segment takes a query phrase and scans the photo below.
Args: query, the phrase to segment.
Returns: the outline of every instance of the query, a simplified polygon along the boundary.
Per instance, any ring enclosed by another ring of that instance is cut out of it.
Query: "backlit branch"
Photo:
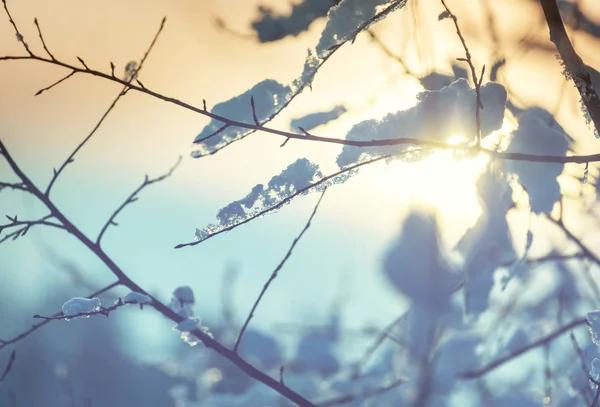
[[[492,371],[506,363],[513,360],[526,353],[541,346],[545,345],[567,332],[575,328],[586,324],[587,320],[584,318],[575,320],[551,333],[503,357],[501,357],[487,364],[479,369],[465,372],[459,375],[461,378],[469,380],[480,377]]]
[[[483,107],[480,90],[485,69],[485,64],[478,78],[475,67],[472,61],[472,58],[464,37],[460,29],[457,18],[450,10],[446,4],[445,0],[441,0],[441,2],[449,16],[452,20],[455,26],[457,34],[465,51],[466,58],[458,58],[459,61],[462,61],[467,63],[470,69],[475,89],[476,97],[475,115],[476,123],[476,146],[481,147],[481,140],[482,136],[481,131],[481,121],[480,112]]]
[[[268,127],[264,125],[271,120],[284,108],[290,103],[293,97],[288,100],[280,109],[260,124],[240,122],[211,112],[204,107],[198,107],[154,91],[147,87],[133,84],[129,81],[118,78],[111,73],[106,73],[92,69],[73,65],[69,63],[40,56],[35,54],[24,56],[1,56],[0,60],[33,60],[46,63],[65,68],[75,73],[83,73],[121,84],[127,90],[133,90],[222,122],[229,127],[237,127],[249,130],[252,132],[259,131],[278,136],[293,139],[308,141],[329,143],[366,148],[405,145],[421,146],[449,150],[464,150],[464,146],[417,138],[401,138],[363,141],[323,137],[305,134],[301,132],[290,132]],[[567,156],[560,156],[499,152],[474,145],[473,150],[498,159],[536,162],[575,163],[584,164],[588,162],[600,162],[600,153],[589,155]],[[321,65],[342,45],[336,45],[329,54],[320,61]],[[67,159],[61,168],[72,162]],[[233,143],[242,139],[237,138]],[[90,136],[83,141],[88,141]],[[57,173],[63,171],[59,169]]]
[[[235,343],[234,348],[236,352],[242,340],[247,327],[254,315],[254,313],[267,290],[287,261],[290,257],[295,247],[310,226],[313,219],[317,212],[319,206],[326,191],[326,188],[322,193],[313,210],[313,211],[304,227],[298,236],[295,238],[286,254],[274,270],[269,278],[263,287],[241,329]]]
[[[92,137],[97,131],[111,111],[113,110],[117,103],[126,93],[132,80],[138,75],[155,44],[163,29],[166,21],[166,17],[162,19],[160,26],[144,55],[139,65],[135,70],[135,74],[129,76],[123,83],[123,88],[116,97],[105,112],[92,130],[61,165],[57,170],[55,169],[51,180],[46,189],[45,194],[49,195],[51,188],[66,166],[74,161],[74,157],[79,151]],[[81,70],[78,70],[73,67],[72,72],[65,77],[51,85],[37,92],[36,96],[66,80]],[[91,71],[79,56],[78,58],[84,66],[86,71]],[[53,56],[50,61],[56,61]]]
[[[118,225],[115,221],[115,219],[120,212],[128,205],[138,200],[137,194],[141,192],[145,188],[151,185],[162,181],[171,176],[180,163],[182,158],[180,155],[175,165],[166,173],[153,179],[149,179],[147,175],[141,185],[129,195],[127,199],[118,207],[103,226],[96,240],[96,244],[100,245],[101,240],[108,227],[112,225],[116,226]]]
[[[14,240],[27,234],[31,227],[38,225],[50,226],[55,228],[64,229],[63,225],[59,223],[52,222],[48,220],[54,217],[50,214],[36,220],[30,220],[24,221],[18,220],[17,214],[13,217],[6,215],[6,217],[12,222],[5,224],[0,224],[0,233],[6,229],[13,228],[19,228],[14,231],[0,238],[0,243],[2,243],[9,239],[13,239]]]

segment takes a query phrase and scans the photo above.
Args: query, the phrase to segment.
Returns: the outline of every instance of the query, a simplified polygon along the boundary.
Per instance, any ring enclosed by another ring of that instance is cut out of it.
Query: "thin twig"
[[[59,80],[48,86],[37,91],[34,96],[37,96],[48,90],[49,90],[66,80],[73,76],[76,72],[77,71],[73,71],[67,75]]]
[[[27,43],[25,42],[24,37],[20,32],[8,9],[7,5],[6,0],[2,0],[5,11],[9,19],[9,21],[13,27],[18,41],[22,43],[29,56],[32,57],[34,56]]]
[[[383,329],[372,344],[364,353],[356,365],[353,373],[353,377],[358,377],[362,368],[366,365],[372,356],[375,352],[383,343],[386,338],[390,338],[390,332],[400,323],[405,319],[407,313],[405,312],[398,317],[393,320],[388,326]]]
[[[150,45],[147,49],[136,71],[136,75],[131,75],[127,81],[119,81],[123,83],[123,88],[116,97],[105,112],[92,130],[83,141],[79,144],[62,164],[58,170],[54,170],[53,176],[45,191],[45,195],[49,196],[50,190],[55,182],[67,165],[73,162],[75,156],[83,146],[87,143],[100,127],[108,115],[113,109],[122,96],[124,96],[130,85],[132,80],[136,77],[150,53],[164,27],[166,17],[162,19],[160,26],[155,35]],[[84,65],[86,70],[82,72],[87,72],[91,71],[85,64],[81,58],[77,57]],[[82,71],[73,67],[73,72],[68,76],[65,79],[74,74]],[[140,89],[146,89],[141,87],[140,87]]]
[[[406,379],[398,379],[389,384],[379,387],[372,389],[367,390],[363,392],[353,393],[337,397],[322,401],[317,403],[321,407],[329,407],[348,403],[359,400],[363,400],[375,397],[385,393],[397,387],[406,382]]]
[[[21,340],[29,335],[38,329],[52,321],[50,320],[45,320],[41,322],[31,326],[29,329],[8,340],[0,340],[0,350],[7,346],[17,342]],[[110,290],[115,287],[120,285],[120,282],[117,281],[91,294],[87,298],[89,299],[95,297],[104,293]],[[59,312],[52,315],[55,317],[60,316],[63,312]]]
[[[141,185],[133,191],[121,205],[116,209],[103,226],[96,240],[96,244],[100,245],[102,237],[110,225],[118,226],[118,225],[115,221],[115,219],[120,212],[128,205],[134,202],[138,199],[137,194],[141,192],[145,188],[151,185],[162,181],[171,176],[180,163],[182,159],[181,155],[173,167],[166,173],[153,179],[149,179],[147,175]]]
[[[256,310],[259,304],[269,287],[285,264],[290,257],[296,245],[301,239],[310,226],[313,219],[324,196],[327,189],[325,189],[322,193],[313,210],[307,222],[301,232],[294,240],[284,257],[273,271],[271,275],[263,287],[241,329],[235,343],[233,350],[237,352],[239,346],[242,340],[248,325],[253,317]]]
[[[499,358],[487,364],[483,367],[479,369],[465,372],[459,375],[462,378],[468,380],[480,377],[508,362],[515,359],[523,354],[540,346],[546,345],[563,334],[581,325],[585,325],[588,321],[584,318],[575,320],[570,323],[539,339],[523,347],[518,349],[507,355]]]
[[[1,377],[0,378],[0,385],[1,385],[3,381],[4,381],[11,369],[13,365],[16,356],[16,352],[17,351],[13,350],[10,355],[9,360],[5,369]]]
[[[34,22],[36,27],[41,41],[44,49],[50,57],[51,59],[55,60],[55,58],[51,52],[49,50],[43,37],[37,18],[34,18]]]
[[[21,237],[25,236],[32,226],[41,225],[49,226],[61,229],[64,229],[64,226],[58,223],[47,221],[54,216],[50,214],[36,220],[20,221],[18,220],[16,214],[14,218],[12,218],[7,215],[6,216],[12,223],[4,224],[0,225],[0,233],[5,229],[17,227],[22,226],[22,227],[11,233],[5,235],[4,237],[0,238],[0,243],[12,238],[14,240]]]
[[[2,189],[9,188],[15,190],[19,190],[27,192],[28,191],[26,187],[21,183],[14,183],[0,182],[0,192]]]
[[[480,89],[483,77],[485,66],[483,66],[481,74],[479,78],[478,77],[473,63],[472,58],[464,37],[460,29],[457,18],[450,10],[446,4],[445,0],[441,0],[441,2],[455,26],[457,34],[463,46],[465,52],[466,58],[458,58],[458,60],[466,62],[470,68],[475,88],[476,98],[475,114],[476,124],[476,147],[480,149],[482,136],[481,131],[481,124],[480,111],[483,107]]]

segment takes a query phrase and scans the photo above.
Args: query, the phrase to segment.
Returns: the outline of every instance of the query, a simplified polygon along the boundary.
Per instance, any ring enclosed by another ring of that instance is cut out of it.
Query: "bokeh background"
[[[265,182],[301,156],[319,162],[326,173],[332,172],[340,146],[291,141],[281,149],[281,137],[257,133],[213,156],[191,159],[192,140],[209,121],[204,117],[150,97],[130,91],[58,180],[51,194],[54,201],[88,236],[94,236],[113,211],[145,178],[165,173],[181,155],[184,161],[171,178],[142,192],[140,200],[126,209],[104,238],[104,249],[134,281],[167,302],[175,286],[191,285],[197,297],[196,312],[214,331],[239,328],[264,283],[306,221],[318,197],[312,194],[298,199],[278,212],[194,247],[175,250],[174,245],[192,240],[195,229],[213,222],[218,209],[243,196],[256,184]],[[373,341],[374,334],[405,310],[407,302],[390,287],[381,272],[381,260],[407,209],[416,204],[433,206],[438,212],[446,244],[451,249],[480,213],[473,183],[486,161],[456,161],[441,152],[418,164],[378,164],[327,192],[316,219],[262,302],[250,326],[280,342],[285,356],[292,359],[297,341],[308,332],[328,328],[334,315],[342,321],[335,353],[340,361],[349,361]],[[100,2],[14,0],[7,3],[28,44],[37,52],[43,53],[32,19],[37,17],[50,50],[59,59],[75,62],[78,55],[91,67],[109,72],[111,60],[122,73],[127,62],[141,58],[164,15],[168,24],[139,76],[146,87],[200,107],[204,98],[210,107],[246,91],[266,77],[288,84],[301,73],[307,48],[315,45],[326,21],[318,18],[306,32],[271,43],[259,44],[250,26],[262,4],[284,14],[292,5],[282,1],[202,0],[107,0]],[[142,311],[131,308],[100,319],[53,323],[18,344],[14,369],[0,390],[0,406],[15,398],[20,406],[173,405],[173,394],[168,391],[183,380],[167,366],[189,352],[169,323],[148,308]],[[37,98],[34,93],[68,73],[64,69],[32,61],[0,62],[0,137],[18,162],[38,185],[45,185],[68,154],[86,136],[121,89],[118,84],[79,74]],[[576,153],[597,152],[598,144],[582,117],[575,88],[565,83],[538,3],[526,0],[486,1],[453,0],[448,3],[458,17],[477,65],[490,64],[500,55],[508,60],[500,75],[515,102],[524,107],[538,105],[552,112],[575,141]],[[75,239],[58,230],[33,228],[25,238],[0,244],[0,338],[7,339],[31,326],[33,314],[53,314],[71,296],[84,296],[113,281],[111,273]],[[349,111],[334,123],[319,128],[318,135],[342,138],[355,122],[413,106],[422,85],[365,34],[343,48],[319,71],[311,91],[306,91],[270,125],[288,130],[290,119],[343,104]],[[372,29],[418,76],[434,71],[451,74],[451,64],[464,53],[449,20],[437,21],[443,7],[435,0],[408,1],[408,5]],[[0,212],[26,219],[45,214],[39,203],[17,191],[1,191]],[[587,64],[600,69],[599,39],[588,33],[572,31],[576,47]],[[4,13],[0,19],[0,55],[24,54]],[[579,5],[589,19],[600,24],[600,9],[593,0],[580,0]],[[526,215],[515,214],[515,241],[524,241]],[[582,166],[569,166],[561,183],[567,192],[572,185],[568,174],[581,175]],[[4,161],[0,165],[1,178],[13,179]],[[587,230],[574,215],[572,225],[578,232]],[[553,241],[534,248],[543,253]],[[215,23],[217,17],[226,23],[227,30]],[[116,289],[112,298],[125,293]]]

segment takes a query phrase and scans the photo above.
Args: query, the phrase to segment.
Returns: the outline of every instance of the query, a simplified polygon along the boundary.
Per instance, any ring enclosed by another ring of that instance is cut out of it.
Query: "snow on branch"
[[[209,225],[201,230],[197,229],[195,239],[199,241],[205,240],[209,236],[247,219],[263,211],[267,208],[275,205],[292,195],[303,190],[322,179],[323,175],[318,166],[304,157],[291,164],[279,174],[271,178],[267,185],[257,184],[245,198],[232,202],[218,211],[217,215],[218,223]]]
[[[460,79],[439,90],[421,92],[417,97],[417,103],[414,107],[395,113],[391,113],[380,119],[366,120],[355,125],[346,136],[346,140],[359,141],[411,138],[439,142],[446,142],[453,134],[470,135],[476,135],[476,124],[473,119],[476,107],[476,94],[465,79]],[[481,129],[484,137],[501,127],[503,122],[507,93],[502,85],[492,82],[481,87],[481,100],[485,107],[481,115]],[[406,148],[402,145],[374,147],[367,149],[350,146],[344,146],[337,159],[337,163],[340,168],[359,161],[361,157],[382,154],[394,154]]]

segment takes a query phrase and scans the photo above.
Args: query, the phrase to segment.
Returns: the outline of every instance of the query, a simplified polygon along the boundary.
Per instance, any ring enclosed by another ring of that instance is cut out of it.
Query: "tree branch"
[[[118,214],[128,205],[134,202],[138,199],[136,195],[142,191],[145,188],[151,185],[162,181],[167,178],[171,176],[174,171],[178,166],[183,158],[180,156],[174,166],[166,173],[153,179],[149,179],[147,174],[142,184],[128,196],[128,198],[116,209],[103,226],[96,240],[96,244],[100,247],[101,240],[104,234],[110,225],[114,225],[117,226],[118,224],[114,221]]]
[[[540,0],[541,5],[549,29],[550,39],[555,45],[565,65],[566,72],[569,79],[572,79],[593,122],[596,130],[596,135],[600,130],[600,99],[597,94],[592,82],[591,77],[582,60],[575,50],[568,36],[555,0]]]
[[[47,195],[42,192],[27,176],[16,163],[0,139],[0,147],[10,167],[28,188],[50,211],[64,226],[64,228],[79,240],[85,246],[96,255],[117,278],[118,282],[133,291],[148,295],[152,300],[152,306],[164,316],[177,323],[182,322],[185,318],[176,313],[167,306],[153,297],[137,284],[105,253],[100,246],[91,240],[64,215],[54,204]],[[227,348],[201,329],[196,329],[190,332],[206,345],[205,346],[212,349],[233,363],[240,369],[254,379],[261,382],[296,404],[301,407],[315,407],[315,405],[290,388],[284,385],[267,374],[251,365],[243,359],[234,351]],[[50,320],[46,320],[42,323],[46,323]]]
[[[471,380],[482,376],[488,373],[506,363],[520,356],[525,353],[538,347],[549,343],[563,334],[581,325],[585,325],[588,321],[584,318],[575,320],[570,323],[543,337],[505,356],[499,358],[487,364],[483,367],[479,369],[465,372],[459,375],[462,379]]]
[[[27,330],[8,340],[0,340],[0,350],[7,346],[17,342],[21,340],[53,320],[48,319],[33,325]],[[87,298],[89,299],[95,297],[104,293],[121,284],[121,283],[117,281],[91,294]],[[54,313],[53,317],[61,316],[62,312]]]
[[[108,115],[113,109],[122,96],[124,96],[129,88],[131,81],[136,77],[150,53],[164,27],[166,21],[166,17],[162,19],[161,24],[154,37],[150,45],[147,49],[141,61],[139,66],[136,70],[135,75],[131,75],[126,81],[119,81],[123,83],[123,88],[119,93],[108,108],[92,130],[85,139],[81,142],[61,165],[58,170],[54,170],[53,176],[45,191],[45,195],[49,196],[50,190],[55,182],[67,165],[73,162],[75,156],[79,151],[92,137],[100,127]],[[45,88],[37,92],[36,96],[44,91],[51,88],[78,72],[90,72],[91,70],[81,60],[85,67],[85,70],[77,69],[72,66],[72,72],[64,78],[46,88]],[[32,54],[31,58],[40,58]],[[58,62],[52,57],[51,61]]]
[[[309,228],[327,189],[325,189],[322,193],[313,210],[313,211],[304,227],[298,236],[295,238],[286,254],[274,270],[269,278],[263,287],[241,329],[235,343],[233,350],[237,352],[238,349],[248,325],[254,314],[262,298],[268,289],[270,285],[278,275],[278,274],[292,254],[293,250],[304,234]]]
[[[13,350],[10,356],[5,369],[1,377],[0,378],[0,385],[1,385],[3,381],[4,381],[11,369],[13,365],[16,356],[16,352],[17,351]]]

